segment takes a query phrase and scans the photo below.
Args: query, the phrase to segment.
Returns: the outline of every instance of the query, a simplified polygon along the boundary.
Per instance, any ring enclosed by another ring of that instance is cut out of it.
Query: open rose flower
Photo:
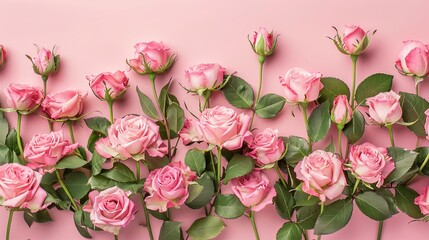
[[[141,75],[144,75],[152,73],[162,73],[169,69],[174,62],[176,56],[175,54],[171,55],[169,53],[169,47],[165,46],[163,42],[157,42],[153,41],[148,43],[144,42],[138,43],[134,46],[137,54],[137,58],[127,61],[128,65],[137,73]]]
[[[176,208],[184,204],[189,195],[189,191],[188,189],[191,182],[197,179],[196,173],[191,170],[181,162],[175,162],[167,165],[168,166],[151,171],[144,184],[144,190],[150,195],[145,198],[146,205],[148,209],[161,212],[166,212],[168,208],[176,207]]]
[[[356,56],[362,54],[367,48],[370,42],[370,38],[368,35],[368,33],[358,26],[352,25],[346,25],[345,28],[344,35],[340,36],[336,28],[334,27],[336,34],[332,39],[339,51],[345,54],[350,55],[354,55]],[[374,30],[373,34],[376,32]]]
[[[182,140],[184,145],[186,145],[190,144],[194,142],[199,142],[204,141],[204,140],[200,126],[198,121],[194,119],[187,118],[185,120],[183,128],[181,129],[179,133],[180,137]]]
[[[59,67],[60,57],[59,55],[55,55],[53,51],[42,48],[43,49],[38,49],[37,54],[38,55],[32,58],[31,57],[27,55],[28,58],[32,61],[33,67],[35,73],[42,76],[46,80],[49,75],[55,73],[58,69]]]
[[[4,94],[6,97],[6,102],[7,106],[14,109],[18,111],[24,111],[28,112],[28,111],[32,110],[40,104],[43,99],[43,94],[42,89],[33,86],[21,84],[10,84],[8,88],[4,89]]]
[[[254,170],[252,172],[240,177],[231,180],[231,187],[233,192],[238,198],[244,206],[248,207],[251,210],[256,212],[261,210],[267,206],[268,204],[272,204],[272,199],[276,196],[276,192],[274,188],[270,184],[268,177],[260,170]]]
[[[129,86],[127,81],[129,80],[123,71],[116,71],[115,73],[105,72],[97,75],[87,76],[87,78],[89,81],[89,85],[93,92],[99,99],[104,100],[112,101],[116,99],[122,95]],[[108,94],[108,96],[105,95]]]
[[[90,213],[90,219],[95,226],[113,234],[117,236],[122,228],[127,226],[135,217],[137,209],[133,201],[128,198],[131,192],[123,190],[115,186],[102,191],[101,192],[95,191],[90,192],[88,203],[84,206],[83,210]]]
[[[414,204],[418,205],[423,215],[428,215],[429,213],[429,187],[428,186],[424,187],[420,195],[414,199]]]
[[[369,115],[372,120],[377,123],[383,125],[390,125],[396,122],[401,119],[402,113],[402,109],[399,102],[400,96],[391,90],[390,92],[386,92],[380,93],[373,97],[367,98],[366,103],[369,107]]]
[[[54,172],[56,163],[65,156],[72,153],[78,146],[78,144],[71,144],[66,140],[64,140],[63,131],[57,131],[55,132],[51,132],[48,134],[38,134],[32,137],[31,141],[26,144],[24,151],[24,156],[27,161],[27,165],[33,169],[39,169],[40,173],[49,172]]]
[[[316,100],[319,96],[319,91],[323,88],[323,84],[319,81],[322,76],[320,73],[311,73],[304,70],[300,68],[291,68],[286,74],[284,78],[280,77],[280,82],[284,89],[284,95],[288,103],[292,104],[303,103],[311,102]]]
[[[153,157],[163,157],[167,152],[167,147],[160,137],[159,126],[151,120],[145,117],[136,115],[127,115],[121,119],[117,119],[108,129],[108,136],[97,141],[95,148],[100,155],[106,158],[114,158],[124,160],[130,158],[137,160],[144,159],[144,152]]]
[[[415,78],[417,82],[421,80],[428,75],[429,71],[429,47],[419,41],[413,40],[407,40],[409,41],[404,41],[404,45],[398,56],[395,66],[401,74],[411,76]]]
[[[11,208],[24,208],[28,209],[32,212],[36,212],[47,207],[44,202],[48,194],[39,186],[42,179],[42,175],[34,171],[29,167],[14,163],[1,165],[0,168],[0,205]]]
[[[302,190],[308,194],[318,197],[322,202],[326,201],[326,198],[332,200],[342,194],[343,189],[346,185],[346,179],[343,171],[342,162],[336,154],[320,150],[316,150],[297,164],[294,170],[298,179],[303,181]]]
[[[3,46],[4,45],[0,45],[0,69],[5,65],[6,59],[6,52]]]
[[[212,90],[216,89],[223,81],[223,77],[226,70],[218,64],[200,64],[191,67],[185,71],[185,77],[189,84],[191,91],[197,91],[201,96],[205,89]]]
[[[370,143],[364,143],[360,145],[352,145],[349,156],[349,161],[351,165],[351,171],[356,177],[364,182],[371,184],[375,182],[377,187],[381,187],[384,183],[384,179],[394,170],[395,166],[394,162],[388,154],[387,149],[382,147],[377,147]]]
[[[283,153],[285,149],[284,144],[281,138],[279,138],[278,130],[274,130],[270,128],[268,128],[263,131],[255,133],[252,140],[248,145],[250,151],[246,155],[250,156],[256,160],[257,165],[262,167],[270,164],[274,163],[279,160]]]
[[[87,94],[83,94],[77,90],[68,90],[56,93],[52,93],[46,96],[45,100],[42,103],[43,110],[53,119],[57,119],[74,118],[78,117],[83,111],[83,100]]]
[[[331,120],[335,123],[343,126],[347,123],[351,121],[353,112],[353,110],[350,105],[347,99],[347,96],[343,95],[339,95],[334,99],[333,103],[333,107],[331,111]]]
[[[273,32],[269,32],[264,28],[260,28],[259,31],[255,32],[253,36],[253,41],[251,41],[252,49],[253,47],[254,52],[260,56],[264,56],[263,57],[271,55],[274,51],[276,45],[276,41],[277,41],[273,36]]]

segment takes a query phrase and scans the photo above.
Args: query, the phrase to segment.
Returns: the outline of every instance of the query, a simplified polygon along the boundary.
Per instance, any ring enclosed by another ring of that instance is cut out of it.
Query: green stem
[[[394,138],[393,136],[392,125],[388,125],[386,126],[387,128],[389,133],[390,141],[392,147],[395,147]]]
[[[217,163],[217,193],[220,193],[221,191],[221,185],[222,169],[222,157],[221,148],[219,147],[217,147],[218,152],[218,156],[216,157],[218,158]]]
[[[167,208],[166,214],[167,216],[168,221],[172,221],[171,217],[171,213],[170,208]]]
[[[320,214],[322,214],[324,210],[324,202],[321,202],[321,207]],[[317,240],[321,240],[322,236],[323,235],[318,235],[317,238]]]
[[[287,163],[287,169],[289,178],[289,182],[292,188],[295,188],[295,182],[293,177],[292,172],[289,165]]]
[[[419,84],[415,84],[415,90],[417,97],[419,94]]]
[[[381,240],[382,234],[383,229],[384,221],[379,221],[378,228],[377,236],[377,240]]]
[[[68,120],[69,121],[66,121],[67,126],[69,131],[70,137],[73,144],[76,142],[75,139],[73,129],[73,122]]]
[[[114,122],[113,107],[113,105],[114,101],[107,101],[107,102],[109,109],[110,123],[113,124]]]
[[[259,100],[262,87],[263,75],[263,66],[265,61],[265,57],[261,56],[260,55],[258,59],[260,64],[259,73],[259,82],[257,95],[256,100],[253,105],[252,110],[253,108],[251,120],[249,127],[249,129],[252,129],[253,122],[255,115],[255,108],[256,104]]]
[[[307,230],[303,229],[302,231],[304,239],[304,240],[308,240],[308,235]]]
[[[66,186],[65,185],[61,177],[59,170],[55,170],[55,171],[58,181],[63,189],[67,196],[71,202],[76,212],[77,211],[81,209],[77,206],[77,205],[70,192]]]
[[[250,211],[250,215],[249,218],[251,222],[253,230],[255,237],[256,240],[259,240],[260,239],[257,227],[255,220],[254,213],[254,211]]]
[[[350,100],[350,104],[353,110],[354,108],[355,96],[356,84],[356,69],[358,57],[358,55],[350,55],[350,56],[352,60],[353,73],[352,86],[351,96]]]
[[[354,195],[360,182],[360,179],[357,179],[354,185],[352,193],[352,197]]]
[[[415,148],[418,148],[420,144],[420,138],[421,137],[417,136],[417,139]]]
[[[9,240],[10,236],[11,225],[13,217],[14,211],[14,209],[11,209],[9,213],[9,216],[7,225],[6,236],[6,240]]]
[[[275,169],[280,181],[282,182],[283,186],[287,188],[288,187],[282,175],[281,174],[280,169],[278,165],[278,162],[276,162],[274,166]]]
[[[44,76],[42,76],[43,84],[43,98],[46,98],[47,92],[47,83],[48,77]]]
[[[119,239],[118,235],[114,235],[114,240],[119,240]]]
[[[48,121],[49,131],[52,132],[53,130],[53,123],[50,119],[46,120]],[[49,116],[48,117],[49,119]]]
[[[19,112],[17,112],[17,142],[20,153],[20,156],[23,156],[23,149],[21,139],[21,122],[22,114]]]
[[[337,150],[339,154],[341,159],[343,159],[342,151],[341,136],[342,130],[337,124],[338,132],[338,142],[337,149],[339,150]]]
[[[309,152],[312,152],[312,146],[311,139],[309,133],[309,126],[307,114],[307,109],[308,103],[301,103],[302,110],[304,122],[305,124],[307,135],[307,139],[309,146]]]
[[[145,218],[146,222],[146,226],[148,231],[149,237],[150,240],[152,240],[154,239],[152,230],[151,225],[150,219],[149,212],[147,208],[145,203],[143,194],[140,192],[139,194],[142,204],[144,211]]]
[[[138,161],[136,161],[136,180],[140,180],[140,162]]]
[[[204,103],[201,109],[200,108],[200,112],[202,112],[207,108],[209,107],[209,100],[211,96],[211,92],[209,90],[205,90],[209,92],[206,96],[206,94],[203,94],[204,102]]]
[[[429,154],[427,154],[426,158],[425,158],[423,163],[422,164],[419,169],[419,172],[421,172],[424,168],[425,167],[429,160]]]

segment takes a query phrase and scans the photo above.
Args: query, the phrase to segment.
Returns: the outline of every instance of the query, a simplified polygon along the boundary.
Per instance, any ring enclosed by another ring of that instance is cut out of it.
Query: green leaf
[[[166,140],[168,139],[167,134],[167,132],[165,126],[161,121],[157,121],[156,123],[159,127],[159,129],[160,135],[162,140]],[[178,137],[178,133],[175,132],[170,129],[170,139],[173,139]]]
[[[179,222],[168,221],[164,221],[161,227],[160,231],[159,240],[184,240],[183,235],[181,227],[181,223]]]
[[[171,131],[176,132],[174,133],[179,133],[179,132],[183,127],[185,118],[183,109],[177,104],[176,103],[172,103],[167,107],[167,111],[166,113],[168,125]]]
[[[320,201],[321,200],[317,197],[310,195],[306,193],[301,190],[298,190],[294,192],[294,197],[296,201],[295,206],[297,207],[312,206],[317,205]]]
[[[49,213],[46,209],[45,209],[34,213],[32,213],[34,222],[40,223],[44,223],[53,221],[53,220]]]
[[[398,210],[397,210],[394,198],[394,196],[391,191],[386,188],[376,189],[376,193],[381,196],[387,201],[390,213],[392,216],[398,213]]]
[[[254,168],[255,163],[252,157],[236,154],[227,165],[225,177],[224,179],[224,183],[228,183],[231,179],[243,176],[251,172]]]
[[[364,132],[365,128],[365,121],[364,117],[360,111],[356,110],[353,112],[353,116],[351,121],[345,125],[343,131],[350,144],[353,144],[357,142],[362,136]]]
[[[215,209],[215,213],[219,216],[223,218],[230,219],[234,219],[239,217],[243,215],[246,209],[246,208],[234,194],[221,194],[216,197],[214,204]]]
[[[364,80],[357,86],[355,98],[357,103],[361,105],[366,105],[366,99],[370,97],[372,97],[382,92],[388,92],[390,91],[392,87],[393,75],[390,75],[379,73],[371,75]]]
[[[313,205],[315,206],[311,206],[301,207],[297,212],[297,222],[302,228],[307,230],[312,229],[314,228],[316,221],[320,213],[320,206],[318,205]]]
[[[33,224],[34,220],[33,214],[30,212],[24,211],[23,218],[24,216],[24,220],[28,226],[29,227],[31,228],[32,224]]]
[[[171,81],[168,82],[168,83],[164,85],[160,92],[159,97],[159,101],[162,114],[166,115],[166,110],[168,103],[168,94]]]
[[[331,204],[326,206],[322,214],[318,218],[315,225],[314,232],[317,235],[324,235],[333,233],[339,230],[345,226],[349,221],[352,215],[353,207],[352,199],[347,198],[345,199],[339,200]]]
[[[398,186],[394,189],[396,190],[395,199],[396,204],[401,211],[405,213],[409,216],[415,219],[419,219],[423,217],[423,215],[421,212],[419,207],[415,204],[414,205],[414,200],[419,194],[415,191],[412,189],[405,186]]]
[[[100,175],[104,176],[110,179],[120,182],[132,182],[136,180],[133,172],[125,165],[121,163],[117,162],[115,162],[113,168],[105,172],[100,173]]]
[[[231,76],[229,80],[226,84],[222,89],[222,91],[226,99],[229,103],[235,107],[243,109],[249,109],[253,106],[254,98],[254,93],[252,88],[247,82],[240,78],[236,76]]]
[[[292,218],[294,209],[293,208],[295,204],[295,201],[293,196],[288,190],[288,189],[279,182],[277,182],[274,187],[275,187],[276,193],[277,193],[273,200],[276,210],[279,216],[285,219],[291,220],[290,219]]]
[[[307,140],[301,137],[295,136],[290,136],[287,140],[288,145],[287,152],[285,156],[286,162],[293,167],[295,167],[297,163],[303,159],[303,158],[309,154],[309,146]]]
[[[98,140],[104,136],[104,135],[95,131],[92,131],[88,139],[87,146],[88,150],[92,153],[94,153],[95,149],[95,145]]]
[[[340,79],[331,77],[323,77],[325,78],[321,78],[321,83],[323,84],[323,88],[321,89],[320,94],[318,99],[318,103],[322,103],[326,101],[328,101],[330,106],[333,106],[333,101],[337,96],[342,95],[346,95],[348,100],[350,97],[350,91],[348,85]]]
[[[391,217],[391,215],[388,203],[384,198],[375,192],[371,191],[366,191],[356,196],[356,203],[358,207],[361,211],[363,213],[370,218],[377,221],[383,221]]]
[[[0,112],[0,144],[4,145],[6,141],[6,138],[8,134],[9,130],[9,125],[7,120],[2,112]]]
[[[329,108],[329,102],[324,102],[314,109],[310,116],[308,120],[309,128],[308,130],[311,141],[311,142],[315,142],[319,141],[325,137],[330,127],[331,123]]]
[[[63,158],[56,164],[56,168],[59,169],[74,169],[79,168],[85,165],[87,162],[79,157],[75,155],[70,155],[72,156],[67,156]]]
[[[198,209],[203,207],[208,204],[211,200],[213,196],[215,191],[213,182],[210,177],[206,174],[203,174],[200,178],[195,181],[195,183],[189,185],[189,196],[187,200],[186,201],[186,205],[191,208],[194,209]]]
[[[279,230],[276,235],[276,240],[286,240],[284,239],[291,240],[301,240],[302,238],[302,229],[300,226],[293,222],[288,222],[284,224],[283,225]]]
[[[91,236],[86,228],[82,226],[83,224],[83,211],[81,210],[79,210],[74,213],[74,217],[73,217],[75,225],[76,228],[81,235],[82,236],[86,238],[92,238],[92,236]]]
[[[5,144],[10,150],[15,152],[18,156],[20,153],[20,152],[17,139],[17,133],[15,129],[11,129],[11,130],[7,135],[6,139]],[[21,142],[23,142],[22,139],[21,137]]]
[[[224,222],[222,220],[215,216],[208,216],[206,217],[200,218],[195,221],[190,227],[187,231],[188,235],[190,236],[192,240],[205,240],[212,239],[219,235],[225,226]]]
[[[102,190],[115,186],[115,181],[106,177],[99,175],[94,175],[96,176],[91,176],[88,182],[90,185],[92,189],[101,190]]]
[[[157,211],[149,210],[149,213],[156,218],[163,221],[167,221],[169,220],[167,214],[167,212],[159,212]]]
[[[415,161],[415,164],[420,168],[424,162],[427,157],[429,157],[429,147],[420,147],[414,150],[419,153]],[[422,174],[426,176],[429,176],[429,165],[427,162],[421,171]]]
[[[2,165],[8,163],[21,163],[20,159],[18,157],[15,152],[11,151],[8,147],[4,145],[0,145],[0,165]]]
[[[94,117],[90,118],[84,119],[85,122],[88,128],[89,128],[92,130],[102,134],[105,136],[107,136],[108,132],[108,128],[109,128],[111,124],[109,120],[103,117]]]
[[[91,188],[89,184],[88,183],[88,177],[82,172],[72,172],[64,179],[64,183],[70,192],[74,199],[82,199],[89,192]]]
[[[410,170],[413,165],[418,153],[400,148],[396,147],[388,147],[388,152],[392,159],[395,163],[395,168],[387,177],[384,182],[387,183],[392,182],[399,179]]]
[[[101,156],[97,151],[95,151],[92,156],[91,161],[91,165],[92,175],[97,175],[101,172],[102,168],[102,164],[107,160]]]
[[[144,113],[150,118],[154,119],[158,119],[159,118],[158,113],[154,105],[149,97],[142,92],[140,90],[137,86],[136,89],[139,99],[141,107]]]
[[[402,118],[404,122],[415,122],[415,123],[406,127],[410,130],[417,136],[421,137],[426,136],[425,128],[426,116],[424,112],[429,108],[429,102],[423,98],[414,94],[404,92],[400,92],[400,99],[402,110]]]
[[[330,142],[324,149],[324,151],[329,152],[335,153],[335,144],[332,138]]]
[[[276,117],[278,113],[282,110],[286,101],[284,97],[274,94],[268,94],[263,96],[262,96],[256,104],[255,108],[255,112],[259,117],[267,119],[268,118],[272,118]]]
[[[204,155],[204,153],[197,149],[192,149],[187,151],[185,158],[185,163],[192,171],[196,172],[199,176],[204,172],[206,167],[206,163]]]
[[[161,168],[169,164],[170,162],[170,161],[167,156],[161,157],[152,157],[147,154],[145,154],[145,161],[148,167],[149,171],[152,171],[156,169]]]

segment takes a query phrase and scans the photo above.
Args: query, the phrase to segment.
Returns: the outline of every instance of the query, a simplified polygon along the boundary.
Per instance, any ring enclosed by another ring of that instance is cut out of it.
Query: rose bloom
[[[127,115],[121,119],[117,119],[108,129],[108,136],[97,141],[95,148],[100,155],[106,158],[114,158],[124,160],[130,158],[137,160],[144,159],[144,152],[153,157],[163,157],[168,151],[167,147],[160,137],[159,126],[148,118],[136,115]]]
[[[137,58],[128,60],[128,63],[133,70],[139,74],[143,75],[150,73],[161,73],[167,70],[167,69],[171,64],[172,60],[169,54],[169,47],[165,46],[163,42],[158,42],[152,41],[147,43],[145,42],[138,43],[134,46],[136,51],[135,52],[138,56]]]
[[[198,92],[203,91],[207,89],[212,90],[216,88],[223,82],[223,77],[226,70],[218,64],[200,64],[191,67],[185,71],[185,77],[188,82],[190,86],[190,90],[196,91]]]
[[[326,198],[332,200],[342,194],[343,189],[346,185],[346,179],[343,171],[342,162],[336,154],[320,150],[316,150],[297,164],[294,170],[298,179],[303,181],[302,190],[308,194],[318,197],[322,202],[326,202]]]
[[[42,179],[42,175],[34,171],[29,167],[14,163],[1,165],[0,168],[0,205],[11,208],[24,208],[28,209],[32,212],[36,212],[47,207],[44,202],[48,194],[39,186]]]
[[[194,142],[199,142],[204,141],[201,128],[199,124],[198,120],[192,119],[186,118],[188,119],[185,119],[183,128],[180,130],[179,135],[182,140],[184,145],[188,145]]]
[[[401,118],[402,114],[402,109],[399,102],[400,96],[391,90],[390,92],[386,92],[380,93],[373,97],[367,98],[366,103],[369,107],[369,115],[371,119],[375,122],[379,124],[386,125],[390,125],[396,122]]]
[[[253,36],[253,41],[252,43],[254,50],[258,55],[263,56],[267,56],[271,54],[272,54],[274,44],[273,33],[268,32],[265,28],[260,28],[258,32],[255,31],[254,35]]]
[[[320,82],[320,78],[323,76],[319,73],[311,73],[304,70],[300,68],[291,68],[286,74],[284,78],[280,77],[281,84],[284,88],[284,95],[287,101],[291,104],[295,104],[305,102],[311,102],[317,99],[320,91],[323,87],[322,83]]]
[[[414,199],[414,204],[418,205],[423,215],[428,215],[429,213],[429,187],[428,186],[424,187],[420,195]]]
[[[348,53],[353,55],[357,55],[365,50],[365,49],[362,50],[358,48],[359,45],[363,40],[366,35],[365,31],[361,28],[359,26],[351,25],[346,25],[343,40],[344,48]]]
[[[6,52],[3,46],[4,45],[0,45],[0,67],[1,69],[4,65],[6,61]]]
[[[429,109],[428,109],[424,112],[426,116],[425,125],[425,131],[427,135],[426,138],[429,139]]]
[[[236,195],[243,205],[249,208],[253,211],[259,211],[269,204],[272,204],[272,199],[276,196],[276,192],[274,188],[270,184],[268,177],[260,170],[255,170],[245,175],[231,180],[231,187],[234,194]]]
[[[268,165],[274,163],[279,160],[283,153],[285,149],[284,144],[281,138],[279,138],[278,130],[274,130],[270,128],[263,130],[265,131],[254,133],[252,141],[248,145],[250,151],[245,155],[247,155],[255,159],[258,166],[263,166]]]
[[[364,143],[360,145],[353,145],[350,150],[349,157],[349,161],[351,165],[351,171],[356,177],[364,182],[372,184],[373,183],[377,183],[376,186],[380,187],[384,184],[384,179],[394,170],[395,166],[394,162],[388,154],[387,149],[382,147],[377,147],[370,143]]]
[[[413,40],[407,40],[409,41],[404,41],[404,45],[398,56],[398,58],[395,65],[401,74],[412,76],[419,78],[425,77],[429,72],[429,47],[419,41]]]
[[[331,111],[331,119],[334,123],[344,125],[349,122],[350,122],[352,118],[353,110],[350,105],[347,99],[347,96],[343,95],[339,95],[334,99],[333,103],[333,107]]]
[[[8,88],[4,89],[3,93],[6,97],[6,102],[8,107],[12,108],[18,111],[29,111],[33,109],[39,105],[43,99],[43,94],[42,89],[33,86],[21,84],[10,84]]]
[[[127,226],[134,218],[137,211],[135,204],[128,198],[131,192],[123,190],[115,186],[99,192],[97,191],[93,191],[89,193],[89,201],[83,208],[83,210],[90,213],[90,219],[95,226],[113,234],[118,235],[121,228]]]
[[[124,92],[128,87],[128,80],[129,80],[123,71],[116,71],[115,73],[105,72],[97,75],[87,76],[89,83],[90,87],[95,95],[102,100],[106,100],[106,90],[110,96],[110,99],[114,100],[124,93]]]
[[[59,56],[55,55],[51,50],[48,50],[44,48],[40,49],[38,49],[37,54],[37,56],[32,58],[33,65],[35,73],[43,76],[47,76],[53,73],[58,70],[59,64]]]
[[[144,190],[150,195],[145,198],[146,205],[148,209],[161,212],[166,212],[168,208],[176,207],[177,208],[185,202],[189,195],[189,191],[188,190],[190,182],[194,181],[197,177],[195,172],[191,171],[188,167],[181,162],[175,162],[167,165],[168,166],[151,171],[144,184]]]
[[[24,156],[27,161],[27,166],[33,169],[39,169],[40,173],[49,172],[54,172],[56,163],[65,156],[72,153],[78,146],[78,144],[69,144],[69,141],[64,140],[63,131],[57,131],[55,132],[51,132],[48,134],[38,134],[32,137],[31,141],[26,144],[24,151]]]
[[[87,94],[83,94],[76,90],[68,90],[56,93],[52,93],[46,96],[45,100],[42,103],[43,110],[53,119],[73,118],[77,117],[82,113],[83,109],[83,100]]]

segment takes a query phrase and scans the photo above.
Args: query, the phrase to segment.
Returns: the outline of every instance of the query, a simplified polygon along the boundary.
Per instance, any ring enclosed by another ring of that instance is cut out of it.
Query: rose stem
[[[118,235],[114,235],[114,239],[116,240],[120,240],[119,239]]]
[[[303,233],[304,240],[308,240],[308,235],[307,230],[303,229],[302,233]]]
[[[391,145],[393,147],[395,147],[394,138],[393,136],[392,125],[386,125],[387,128],[389,133]]]
[[[73,129],[72,122],[68,120],[66,122],[70,135],[71,140],[73,144],[75,143],[75,139]]]
[[[324,202],[321,202],[321,207],[320,214],[322,214],[324,210]],[[322,236],[320,235],[318,235],[317,238],[317,240],[321,240]]]
[[[47,92],[47,84],[48,76],[42,76],[43,84],[43,98],[46,98]]]
[[[428,162],[429,160],[429,153],[428,153],[425,158],[421,166],[419,167],[419,171],[417,172],[420,172],[420,174]],[[411,182],[417,177],[418,173],[415,173],[406,183],[405,185],[407,185]]]
[[[415,93],[418,97],[419,93],[419,85],[417,82],[415,85]]]
[[[312,146],[311,139],[309,133],[309,126],[307,114],[307,107],[308,103],[304,102],[302,103],[301,104],[302,109],[303,117],[305,124],[307,134],[307,138],[309,146],[309,152],[312,152]]]
[[[352,193],[352,197],[354,195],[360,182],[360,179],[357,179],[354,185]]]
[[[50,132],[54,131],[53,130],[53,124],[51,120],[50,119],[47,119]],[[49,116],[47,117],[49,118]]]
[[[61,177],[60,173],[58,169],[55,170],[55,171],[58,181],[66,194],[71,202],[76,212],[77,211],[81,209],[77,206],[77,205],[68,189],[65,185]]]
[[[6,236],[6,240],[9,240],[10,234],[11,225],[13,217],[14,211],[14,209],[11,209],[9,213],[9,216],[7,225]]]
[[[107,101],[107,102],[109,109],[109,115],[110,123],[113,124],[114,122],[113,109],[113,105],[114,101]]]
[[[221,147],[217,147],[218,153],[217,159],[218,157],[217,166],[217,193],[220,194],[221,192],[221,180],[222,172],[221,174],[222,168],[222,163],[221,165],[222,156]]]
[[[206,97],[203,93],[204,103],[204,104],[201,110],[200,110],[201,112],[205,110],[205,109],[210,107],[209,104],[209,100],[211,96],[211,93],[209,93]]]
[[[20,156],[23,156],[23,149],[21,139],[21,122],[22,114],[19,112],[17,112],[17,142],[20,153]]]
[[[338,134],[338,150],[337,150],[339,153],[341,159],[343,159],[342,151],[341,138],[341,134],[342,130],[337,124]]]
[[[382,233],[384,221],[379,221],[377,236],[377,240],[381,240]]]
[[[143,206],[146,223],[146,228],[147,228],[150,240],[153,240],[153,234],[150,221],[149,212],[147,208],[145,203],[143,194],[142,192],[138,192],[138,194],[141,200],[142,206]],[[136,180],[140,180],[140,161],[136,161]]]
[[[278,164],[278,162],[276,162],[274,166],[275,169],[280,181],[281,181],[284,186],[285,187],[287,188],[288,187],[282,175],[281,174]]]
[[[249,219],[250,219],[254,233],[255,237],[256,240],[259,240],[260,239],[259,236],[256,224],[254,215],[254,211],[251,210],[250,213]]]
[[[354,108],[355,92],[356,72],[356,68],[358,57],[358,55],[350,55],[350,56],[352,60],[353,73],[352,86],[351,96],[350,100],[350,104],[353,110]]]
[[[251,121],[249,127],[250,131],[252,128],[253,122],[255,115],[255,107],[257,102],[259,101],[261,89],[262,88],[263,72],[263,66],[265,61],[265,57],[264,56],[260,56],[259,55],[258,60],[260,64],[259,75],[259,82],[257,95],[256,100],[253,105],[252,108],[252,114]]]

